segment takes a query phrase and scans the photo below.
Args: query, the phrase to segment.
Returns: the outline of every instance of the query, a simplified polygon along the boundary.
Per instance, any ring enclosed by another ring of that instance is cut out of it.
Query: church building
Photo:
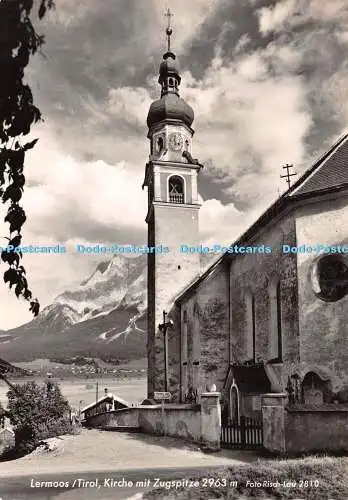
[[[260,413],[262,394],[287,392],[291,402],[307,405],[338,404],[348,402],[348,136],[344,136],[321,157],[281,196],[258,219],[237,241],[231,241],[231,247],[251,248],[250,253],[225,252],[204,273],[200,274],[200,253],[180,253],[180,244],[200,245],[198,220],[200,205],[198,199],[200,170],[204,167],[192,156],[194,111],[179,95],[181,77],[176,57],[170,47],[171,28],[167,27],[168,49],[161,62],[158,81],[161,87],[161,97],[151,104],[147,119],[150,154],[146,168],[144,184],[148,189],[148,246],[162,245],[169,246],[169,253],[148,254],[148,397],[153,399],[155,391],[170,391],[175,402],[186,402],[215,385],[221,395],[225,419]],[[268,247],[270,252],[254,250]]]

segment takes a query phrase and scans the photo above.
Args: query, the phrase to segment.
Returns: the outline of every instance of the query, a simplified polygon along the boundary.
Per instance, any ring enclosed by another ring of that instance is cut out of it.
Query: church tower
[[[167,374],[166,361],[171,354],[166,352],[164,335],[159,326],[163,321],[163,311],[170,313],[175,297],[194,279],[199,275],[200,267],[199,253],[184,253],[180,251],[181,245],[199,245],[198,213],[200,206],[198,200],[197,177],[202,165],[191,156],[193,132],[191,127],[194,117],[193,109],[178,95],[181,79],[176,57],[170,46],[172,31],[169,21],[166,33],[168,46],[160,65],[158,81],[161,87],[161,97],[151,104],[147,119],[150,154],[146,167],[144,184],[148,189],[148,210],[146,220],[148,227],[148,247],[157,247],[161,245],[169,248],[168,253],[148,253],[148,334],[147,339],[148,361],[148,397],[152,399],[154,391],[170,390],[170,376],[166,387]],[[169,20],[171,15],[169,10],[167,14]],[[174,325],[178,331],[180,325]]]

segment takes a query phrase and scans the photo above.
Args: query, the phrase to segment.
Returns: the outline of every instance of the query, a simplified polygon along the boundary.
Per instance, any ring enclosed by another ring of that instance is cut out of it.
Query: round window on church
[[[348,292],[348,267],[347,263],[342,256],[334,254],[335,255],[326,255],[320,258],[313,264],[311,272],[311,282],[313,291],[318,298],[328,302],[333,302],[342,299]]]

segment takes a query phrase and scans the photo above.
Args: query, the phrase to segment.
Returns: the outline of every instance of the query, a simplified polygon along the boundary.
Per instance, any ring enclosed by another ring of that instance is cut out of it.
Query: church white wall
[[[348,388],[348,295],[336,302],[326,302],[317,297],[313,290],[311,279],[312,266],[318,257],[317,253],[297,253],[297,259],[299,279],[298,283],[301,372],[302,377],[309,371],[315,371],[319,376],[329,377],[332,383],[332,391],[337,392]],[[314,246],[318,244],[330,246],[348,244],[348,196],[340,196],[335,199],[325,200],[321,199],[314,203],[306,205],[296,210],[296,224],[297,246],[303,245]],[[346,254],[345,260],[348,266],[348,254]]]

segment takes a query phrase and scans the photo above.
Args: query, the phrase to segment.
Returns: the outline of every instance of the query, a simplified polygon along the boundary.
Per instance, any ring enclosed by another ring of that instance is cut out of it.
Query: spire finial
[[[173,15],[170,10],[169,7],[164,15],[168,20],[167,29],[166,27],[167,43],[167,49],[168,53],[171,52],[170,44],[171,40],[170,38],[172,34],[173,31],[171,27],[171,17],[173,17]]]

